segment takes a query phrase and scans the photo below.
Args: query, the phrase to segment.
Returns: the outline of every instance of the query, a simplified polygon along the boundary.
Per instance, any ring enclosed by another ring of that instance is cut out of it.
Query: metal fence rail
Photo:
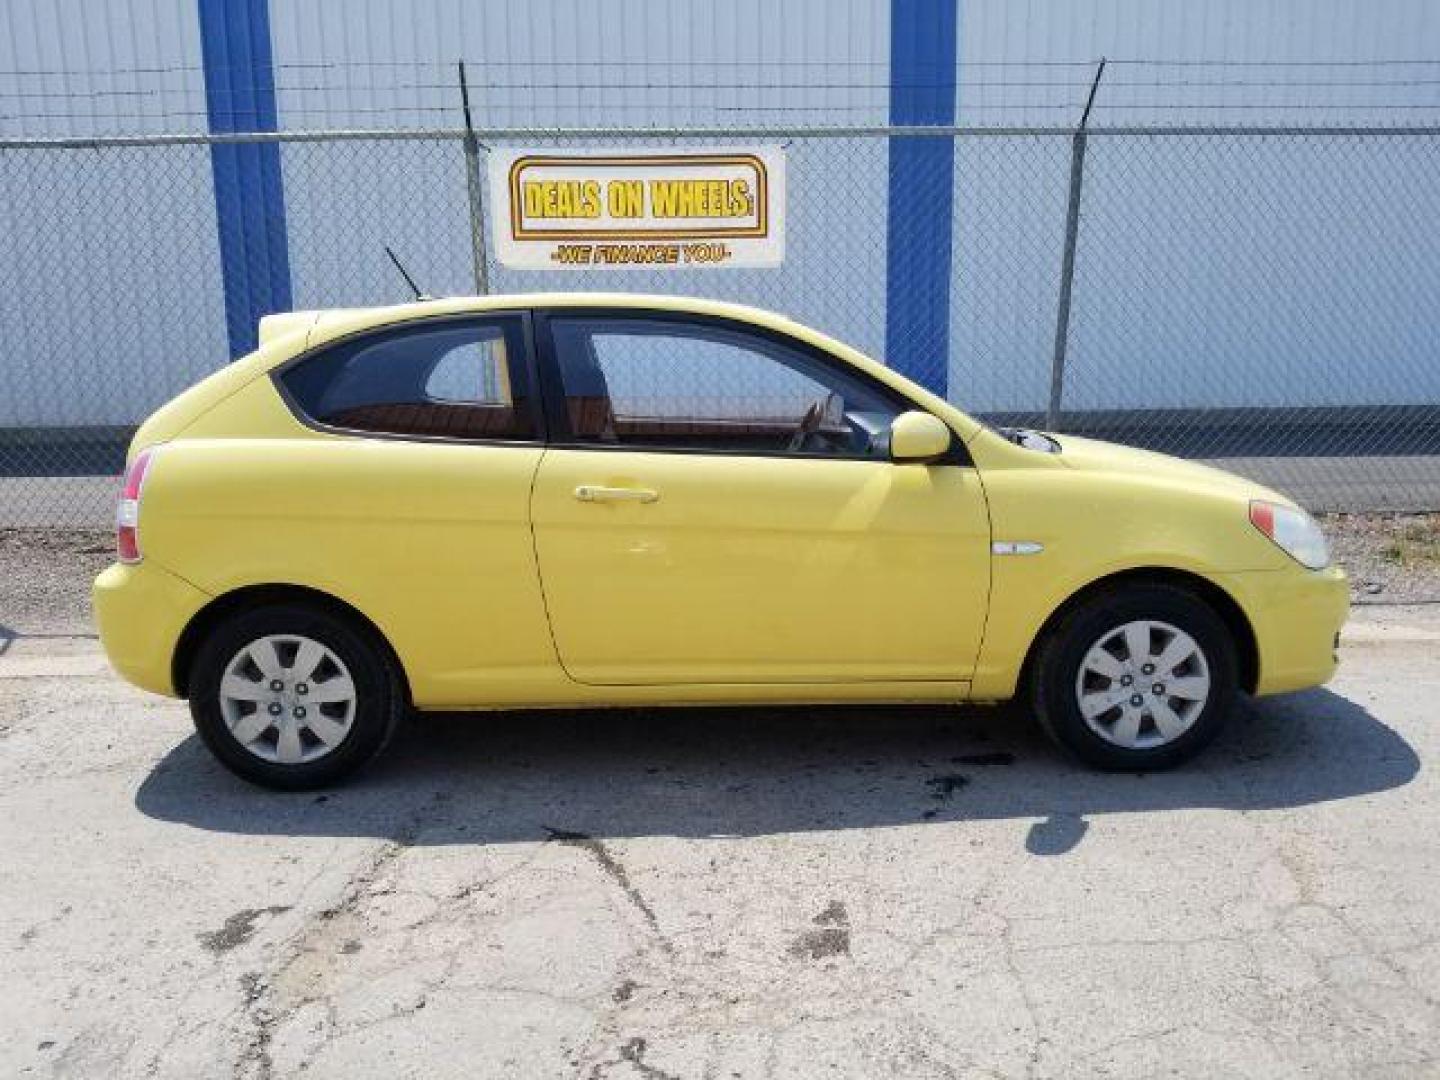
[[[212,183],[211,148],[232,143],[276,143],[283,171],[290,271],[296,308],[392,303],[405,295],[382,249],[393,246],[431,293],[595,288],[702,294],[782,310],[884,358],[886,350],[886,179],[892,147],[903,139],[949,140],[954,169],[936,172],[926,197],[954,208],[948,358],[915,373],[971,412],[1203,458],[1285,488],[1315,510],[1440,509],[1440,127],[1038,128],[741,127],[722,129],[557,129],[350,131],[0,141],[0,525],[105,525],[112,481],[132,427],[162,401],[229,360]],[[488,222],[476,222],[477,186],[491,148],[579,146],[600,142],[628,146],[708,146],[745,141],[785,145],[788,160],[787,259],[779,270],[516,270],[498,265],[482,250]]]

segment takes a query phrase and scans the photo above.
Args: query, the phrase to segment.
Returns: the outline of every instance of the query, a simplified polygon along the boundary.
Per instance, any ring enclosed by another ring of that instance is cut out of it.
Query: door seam
[[[538,460],[532,475],[527,506],[527,522],[531,539],[532,556],[540,589],[541,601],[545,616],[547,630],[557,666],[562,673],[569,681],[578,686],[588,685],[577,679],[566,666],[558,646],[553,618],[536,534],[535,509],[535,494],[540,474],[552,448],[545,446]]]

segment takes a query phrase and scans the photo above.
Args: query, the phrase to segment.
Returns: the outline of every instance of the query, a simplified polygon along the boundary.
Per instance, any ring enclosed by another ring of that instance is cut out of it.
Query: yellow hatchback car
[[[1266,695],[1320,684],[1330,677],[1349,592],[1314,521],[1290,501],[1245,479],[1168,457],[1081,438],[988,427],[850,347],[779,316],[736,305],[662,296],[562,294],[446,299],[386,308],[282,314],[262,321],[260,349],[178,396],[143,423],[132,444],[117,517],[119,560],[96,579],[94,599],[102,640],[115,669],[143,689],[188,698],[199,733],[225,766],[257,783],[293,790],[331,783],[376,755],[405,711],[656,704],[1000,701],[1021,695],[1060,745],[1099,768],[1154,769],[1183,761],[1215,736],[1239,691]]]

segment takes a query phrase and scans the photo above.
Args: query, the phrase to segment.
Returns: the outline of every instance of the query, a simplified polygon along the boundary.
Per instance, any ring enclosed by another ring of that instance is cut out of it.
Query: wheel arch
[[[214,598],[192,617],[179,636],[171,661],[172,684],[178,697],[187,697],[190,670],[197,650],[209,631],[225,619],[238,612],[254,607],[276,604],[302,604],[318,608],[355,626],[372,637],[389,658],[399,679],[405,703],[412,701],[408,675],[402,662],[385,634],[375,622],[354,606],[322,590],[287,583],[270,583],[241,587]]]
[[[1022,666],[1018,686],[1027,687],[1033,677],[1035,660],[1043,644],[1067,614],[1099,593],[1128,585],[1161,584],[1185,590],[1210,607],[1225,624],[1235,642],[1241,689],[1253,695],[1259,682],[1259,654],[1257,638],[1249,618],[1239,604],[1224,588],[1199,574],[1170,567],[1139,567],[1116,572],[1090,582],[1075,590],[1050,614],[1032,640]]]

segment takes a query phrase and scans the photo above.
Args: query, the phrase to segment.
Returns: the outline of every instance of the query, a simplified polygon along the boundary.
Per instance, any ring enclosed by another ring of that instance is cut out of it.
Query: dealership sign
[[[613,268],[778,267],[784,256],[785,161],[782,149],[767,147],[717,150],[613,150],[586,152],[526,150],[491,151],[489,169],[496,256],[502,265],[521,268],[609,267]]]

